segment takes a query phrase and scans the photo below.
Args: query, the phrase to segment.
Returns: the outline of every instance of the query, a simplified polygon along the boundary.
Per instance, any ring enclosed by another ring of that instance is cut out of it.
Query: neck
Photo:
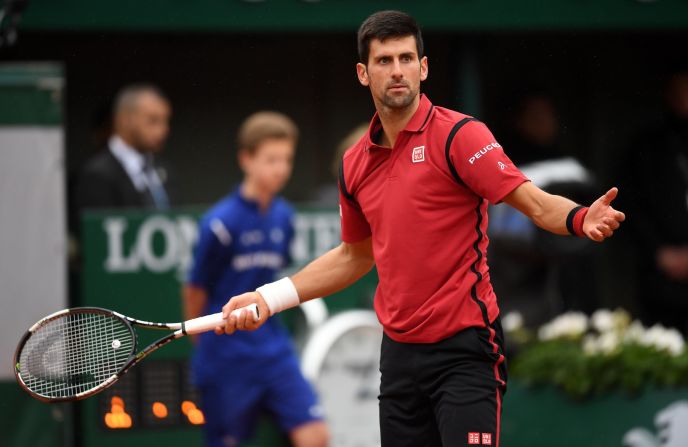
[[[123,134],[124,133],[116,133],[117,136],[129,147],[135,150],[140,153],[144,154],[145,155],[144,151],[140,150],[133,142],[133,139],[128,136]]]
[[[247,199],[252,200],[258,203],[261,210],[267,210],[273,198],[272,194],[262,189],[257,185],[246,178],[241,185],[240,190],[243,197]]]
[[[376,107],[383,129],[383,139],[382,146],[394,147],[395,143],[400,132],[404,129],[419,107],[420,99],[420,95],[417,95],[411,104],[403,108],[392,108],[380,103],[376,103]]]

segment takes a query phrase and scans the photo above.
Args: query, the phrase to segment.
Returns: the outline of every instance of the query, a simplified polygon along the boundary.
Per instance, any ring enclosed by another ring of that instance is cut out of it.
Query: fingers
[[[619,228],[620,226],[620,222],[613,218],[603,218],[603,223],[613,231]]]
[[[603,204],[608,205],[617,197],[618,192],[618,188],[614,187],[613,187],[604,194],[605,195],[601,197],[601,200]]]
[[[612,236],[613,235],[613,231],[608,225],[604,224],[600,224],[596,226],[596,230],[604,237],[602,238],[608,238]]]
[[[251,331],[258,329],[265,319],[254,320],[253,312],[246,310],[237,310],[257,302],[259,295],[255,292],[249,292],[231,298],[222,309],[223,317],[227,323],[222,327],[215,328],[215,333],[219,335],[223,333],[228,335],[232,334],[238,330]],[[260,310],[260,302],[259,305],[259,314],[264,315]],[[264,313],[266,316],[269,313]]]
[[[239,330],[251,331],[255,330],[259,327],[258,322],[254,320],[252,312],[248,310],[241,310],[237,316],[236,327]]]

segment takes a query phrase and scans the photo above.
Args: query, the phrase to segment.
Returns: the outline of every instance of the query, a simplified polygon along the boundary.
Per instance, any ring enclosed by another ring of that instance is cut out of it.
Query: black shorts
[[[503,335],[499,318],[488,328],[468,328],[440,342],[429,344],[411,344],[395,342],[385,335],[382,342],[380,368],[382,375],[380,394],[380,420],[382,447],[454,447],[479,445],[499,446],[499,436],[502,399],[506,389],[506,364],[503,352]]]

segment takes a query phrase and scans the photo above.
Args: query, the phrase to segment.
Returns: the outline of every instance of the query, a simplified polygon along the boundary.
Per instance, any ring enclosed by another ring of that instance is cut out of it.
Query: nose
[[[396,79],[403,77],[403,74],[401,68],[401,64],[399,59],[395,59],[392,67],[392,71],[391,75]]]

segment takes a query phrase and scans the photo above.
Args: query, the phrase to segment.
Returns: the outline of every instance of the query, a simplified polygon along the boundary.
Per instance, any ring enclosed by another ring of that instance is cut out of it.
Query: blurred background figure
[[[75,304],[80,303],[82,249],[81,244],[81,218],[84,210],[144,209],[153,210],[166,210],[170,208],[169,170],[162,165],[158,159],[169,134],[171,111],[170,102],[159,88],[151,84],[131,84],[119,90],[109,111],[105,106],[99,107],[94,116],[91,128],[92,143],[100,146],[98,152],[87,160],[75,174],[71,175],[68,184],[68,254],[70,301]]]
[[[339,199],[339,190],[337,182],[338,176],[338,172],[342,158],[347,149],[354,145],[369,128],[369,123],[362,122],[348,132],[344,138],[337,144],[336,150],[331,163],[330,170],[332,181],[321,185],[316,191],[312,199],[314,203],[324,206],[337,206]]]
[[[636,276],[638,283],[639,302],[645,323],[650,324],[658,322],[681,330],[684,334],[688,333],[688,70],[674,72],[667,79],[664,90],[665,115],[663,121],[647,130],[635,139],[626,161],[622,160],[624,184],[627,195],[624,204],[628,209],[630,227],[634,231],[633,240],[636,251]]]
[[[213,206],[200,221],[198,242],[195,248],[191,273],[183,291],[184,317],[189,319],[221,311],[228,297],[260,286],[274,280],[278,272],[290,263],[290,246],[294,236],[293,220],[295,211],[279,194],[291,176],[298,131],[293,121],[283,114],[274,112],[259,112],[247,117],[238,131],[238,162],[245,176],[237,189]],[[260,416],[270,415],[296,447],[326,447],[328,435],[314,391],[301,373],[297,356],[288,332],[279,318],[273,318],[256,331],[237,333],[231,336],[218,336],[211,332],[200,335],[192,363],[195,382],[201,392],[203,411],[206,416],[205,435],[207,447],[231,447],[240,445],[252,436]]]
[[[168,179],[167,171],[157,163],[156,157],[162,151],[169,132],[169,123],[171,115],[171,107],[169,101],[156,86],[144,84],[125,86],[116,97],[113,112],[113,131],[107,142],[106,147],[86,162],[80,173],[75,192],[74,210],[77,214],[84,209],[105,208],[144,208],[164,210],[170,207],[170,195],[167,187]]]
[[[581,238],[557,237],[536,227],[528,218],[510,207],[498,205],[490,209],[489,234],[491,241],[491,269],[494,286],[501,297],[500,307],[505,311],[518,310],[523,313],[527,324],[538,324],[567,309],[591,312],[597,307],[597,283],[590,241]],[[576,158],[566,153],[560,144],[560,122],[553,99],[546,91],[535,88],[522,88],[513,95],[513,108],[505,119],[504,129],[499,139],[506,152],[523,173],[539,187],[550,193],[566,196],[579,203],[588,203],[596,198],[592,173]]]

